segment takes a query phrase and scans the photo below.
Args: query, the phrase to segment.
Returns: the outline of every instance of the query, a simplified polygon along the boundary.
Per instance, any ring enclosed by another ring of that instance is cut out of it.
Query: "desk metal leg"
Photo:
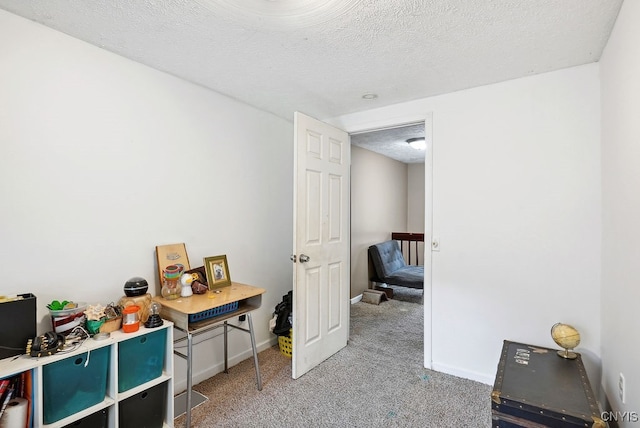
[[[257,350],[251,313],[246,313],[249,326],[249,330],[233,325],[229,325],[226,320],[223,325],[224,331],[224,372],[228,374],[228,328],[233,327],[244,331],[249,332],[250,336],[256,374],[257,390],[262,391],[262,383],[258,360]],[[192,378],[192,358],[193,336],[192,332],[186,332],[187,346],[187,352],[185,357],[187,362],[187,379],[185,427],[190,428],[191,424],[192,390],[193,383]]]
[[[247,313],[247,318],[249,326],[249,329],[252,347],[254,360],[254,364],[256,373],[257,384],[257,388],[260,392],[262,389],[262,385],[260,371],[258,362],[258,358],[255,339],[253,326],[251,313]]]
[[[224,353],[224,373],[229,373],[228,370],[228,324],[226,320],[224,323],[224,347],[223,345]]]
[[[191,425],[191,403],[192,381],[192,344],[193,340],[191,332],[187,332],[187,380],[186,403],[186,410],[185,427],[189,428]]]

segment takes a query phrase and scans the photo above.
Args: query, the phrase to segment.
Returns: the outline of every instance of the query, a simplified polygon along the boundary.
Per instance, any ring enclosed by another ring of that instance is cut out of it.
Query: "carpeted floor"
[[[276,346],[261,352],[259,358],[264,390],[257,392],[252,358],[230,368],[229,374],[221,373],[195,386],[194,389],[210,398],[192,411],[192,427],[465,427],[490,427],[490,386],[424,369],[422,360],[423,324],[423,309],[420,290],[402,289],[395,293],[394,299],[375,305],[361,302],[351,305],[351,332],[347,347],[298,379],[291,379],[290,359],[281,354]],[[175,419],[175,427],[184,426],[184,415]]]

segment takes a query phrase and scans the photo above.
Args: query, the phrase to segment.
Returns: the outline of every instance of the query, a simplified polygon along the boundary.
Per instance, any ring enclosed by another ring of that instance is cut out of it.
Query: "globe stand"
[[[565,350],[557,351],[557,355],[565,359],[573,360],[577,358],[578,354],[572,351],[572,350],[580,344],[580,334],[575,328],[569,325],[561,323],[555,323],[551,329],[551,336],[557,345]]]
[[[557,354],[561,357],[567,359],[573,360],[576,359],[578,354],[568,349],[564,349],[566,350],[561,350],[557,351]]]

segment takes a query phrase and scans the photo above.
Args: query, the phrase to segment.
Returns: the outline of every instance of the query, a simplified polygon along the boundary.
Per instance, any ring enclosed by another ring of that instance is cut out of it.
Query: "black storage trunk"
[[[551,427],[555,428],[576,427],[603,428],[607,426],[602,419],[580,355],[574,360],[566,359],[557,355],[557,350],[504,340],[502,352],[491,399],[492,413],[492,426],[502,428],[520,427],[531,428]]]
[[[22,354],[26,353],[26,345],[28,340],[36,337],[36,296],[30,293],[17,295],[22,299],[0,303],[0,345],[11,349],[0,348],[0,359]]]

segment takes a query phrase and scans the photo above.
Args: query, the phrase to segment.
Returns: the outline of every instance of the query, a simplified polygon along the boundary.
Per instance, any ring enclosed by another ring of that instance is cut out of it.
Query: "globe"
[[[573,359],[577,358],[577,353],[570,351],[580,344],[580,334],[574,327],[567,324],[557,323],[551,327],[551,335],[556,344],[565,349],[562,351],[558,351],[558,355],[563,358],[569,359]]]

